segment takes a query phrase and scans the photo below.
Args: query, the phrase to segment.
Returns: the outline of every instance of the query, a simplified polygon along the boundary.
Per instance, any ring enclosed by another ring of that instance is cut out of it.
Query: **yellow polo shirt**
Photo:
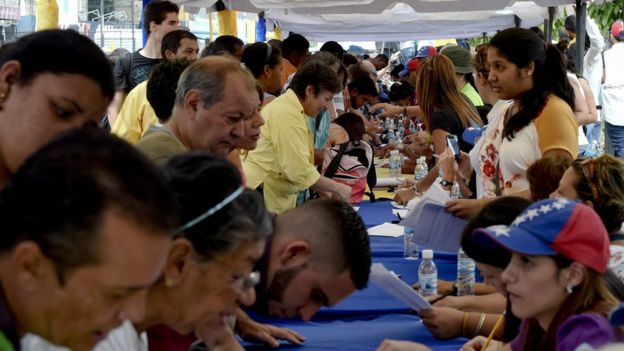
[[[262,185],[266,207],[272,212],[281,213],[296,206],[297,193],[310,187],[318,181],[321,176],[314,165],[314,144],[307,122],[307,117],[297,95],[288,88],[287,92],[272,101],[262,109],[262,114],[266,122],[261,128],[261,136],[256,149],[250,152],[243,160],[243,168],[247,178],[247,186],[254,189]]]
[[[159,121],[152,107],[147,99],[147,81],[144,81],[131,90],[124,102],[116,120],[112,127],[111,132],[130,143],[134,144],[138,142],[152,124],[157,124]]]

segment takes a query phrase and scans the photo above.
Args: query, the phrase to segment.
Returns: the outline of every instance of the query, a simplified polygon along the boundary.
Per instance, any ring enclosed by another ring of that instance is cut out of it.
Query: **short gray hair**
[[[221,56],[209,56],[196,61],[184,70],[180,78],[176,92],[176,105],[183,106],[186,94],[191,90],[197,90],[201,93],[204,108],[209,109],[213,105],[223,99],[227,75],[233,73],[240,73],[244,77],[247,84],[247,88],[251,91],[255,91],[255,79],[247,69],[242,66],[240,62]]]

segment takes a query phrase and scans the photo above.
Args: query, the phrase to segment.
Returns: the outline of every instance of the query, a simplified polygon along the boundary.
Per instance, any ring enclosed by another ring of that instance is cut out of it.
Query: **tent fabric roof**
[[[311,39],[320,41],[333,40],[361,40],[372,41],[405,40],[471,37],[479,36],[484,32],[490,33],[515,25],[516,16],[520,18],[523,28],[539,24],[548,16],[546,7],[573,4],[575,0],[401,0],[223,0],[227,8],[239,11],[255,13],[265,11],[266,19],[277,21],[285,32],[290,31],[300,33]],[[213,6],[218,0],[172,0],[183,5],[187,11],[192,12],[200,8]]]

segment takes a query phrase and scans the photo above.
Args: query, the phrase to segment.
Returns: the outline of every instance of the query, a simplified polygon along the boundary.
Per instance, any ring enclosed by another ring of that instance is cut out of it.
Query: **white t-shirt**
[[[139,334],[130,321],[125,321],[121,326],[111,331],[105,340],[99,343],[93,351],[148,351],[147,333],[143,332]],[[21,346],[23,351],[70,351],[69,349],[57,346],[40,337],[33,334],[26,334],[21,340]]]
[[[624,126],[624,114],[621,112],[624,111],[624,68],[621,63],[624,62],[624,42],[615,44],[612,48],[604,52],[606,76],[605,82],[602,86],[603,90],[603,115],[605,121],[613,125],[620,126]]]

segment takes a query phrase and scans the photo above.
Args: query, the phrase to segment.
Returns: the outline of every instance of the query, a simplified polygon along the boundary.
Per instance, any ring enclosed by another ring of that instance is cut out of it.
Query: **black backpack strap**
[[[374,162],[372,162],[368,172],[367,175],[367,184],[369,188],[370,192],[365,193],[369,198],[371,202],[375,202],[376,200],[373,190],[376,185],[377,180],[375,166]]]
[[[347,148],[350,142],[348,141],[340,145],[340,148],[338,152],[334,157],[328,166],[325,172],[324,176],[328,178],[332,178],[336,173],[338,169],[341,159]]]
[[[126,86],[123,88],[129,92],[130,80],[130,71],[132,66],[134,53],[133,52],[129,52],[119,58],[126,80]]]

